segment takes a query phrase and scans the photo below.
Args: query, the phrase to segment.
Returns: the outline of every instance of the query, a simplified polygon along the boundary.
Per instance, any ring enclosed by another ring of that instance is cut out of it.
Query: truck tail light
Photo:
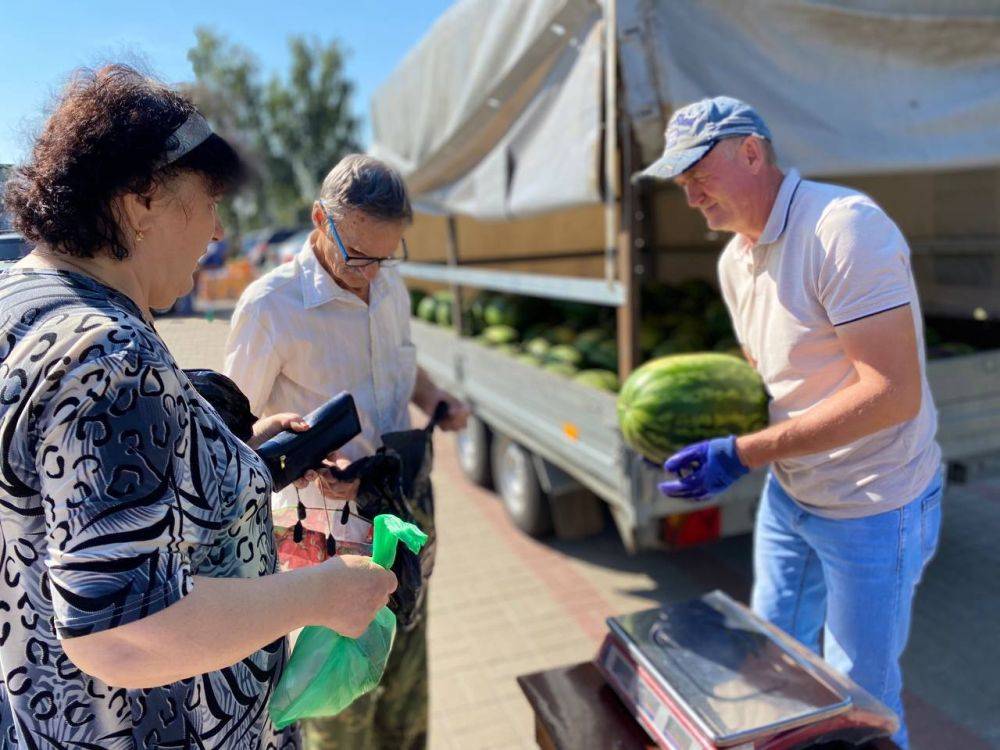
[[[687,513],[670,515],[663,518],[661,522],[661,538],[670,548],[681,548],[690,547],[719,539],[721,532],[721,511],[719,506]]]

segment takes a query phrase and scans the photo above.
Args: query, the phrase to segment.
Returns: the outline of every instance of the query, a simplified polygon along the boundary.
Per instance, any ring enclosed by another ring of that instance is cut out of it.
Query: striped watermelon
[[[633,372],[621,388],[617,406],[620,426],[626,443],[651,461],[660,463],[681,447],[700,440],[732,434],[742,434],[760,429],[767,425],[767,398],[760,378],[744,360],[726,354],[707,352],[667,356],[649,361]]]

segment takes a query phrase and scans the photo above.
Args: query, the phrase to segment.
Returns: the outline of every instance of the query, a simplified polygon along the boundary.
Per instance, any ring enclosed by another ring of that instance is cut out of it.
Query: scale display
[[[852,701],[811,671],[726,596],[717,592],[697,600],[609,619],[610,634],[598,664],[642,716],[647,726],[676,748],[703,747],[694,737],[725,747],[831,716],[848,709]]]

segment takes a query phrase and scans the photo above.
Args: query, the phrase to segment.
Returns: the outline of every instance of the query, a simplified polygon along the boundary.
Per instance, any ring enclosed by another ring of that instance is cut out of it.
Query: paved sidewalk
[[[691,597],[719,588],[746,602],[750,586],[750,537],[744,536],[680,553],[646,553],[628,557],[611,526],[600,535],[580,542],[537,542],[514,530],[495,496],[466,482],[457,465],[452,435],[437,434],[435,476],[440,542],[430,601],[431,749],[535,748],[531,713],[514,680],[517,675],[592,658],[603,634],[605,617]],[[914,750],[987,750],[1000,747],[1000,691],[995,687],[1000,669],[1000,644],[997,637],[1000,620],[1000,480],[989,480],[947,489],[941,548],[919,591],[911,641],[904,660],[908,691],[906,696]],[[163,318],[157,325],[181,365],[220,368],[227,321]]]

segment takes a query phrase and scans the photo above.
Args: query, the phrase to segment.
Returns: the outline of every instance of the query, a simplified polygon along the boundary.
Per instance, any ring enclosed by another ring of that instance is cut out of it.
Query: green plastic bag
[[[396,616],[384,606],[360,638],[351,639],[322,626],[308,626],[302,630],[268,707],[271,719],[276,728],[281,729],[300,719],[333,716],[341,712],[359,697],[375,688],[381,680],[396,632]],[[414,525],[406,522],[391,514],[381,514],[374,519],[372,561],[388,570],[395,561],[397,541],[402,541],[416,555],[427,540],[427,535]]]

